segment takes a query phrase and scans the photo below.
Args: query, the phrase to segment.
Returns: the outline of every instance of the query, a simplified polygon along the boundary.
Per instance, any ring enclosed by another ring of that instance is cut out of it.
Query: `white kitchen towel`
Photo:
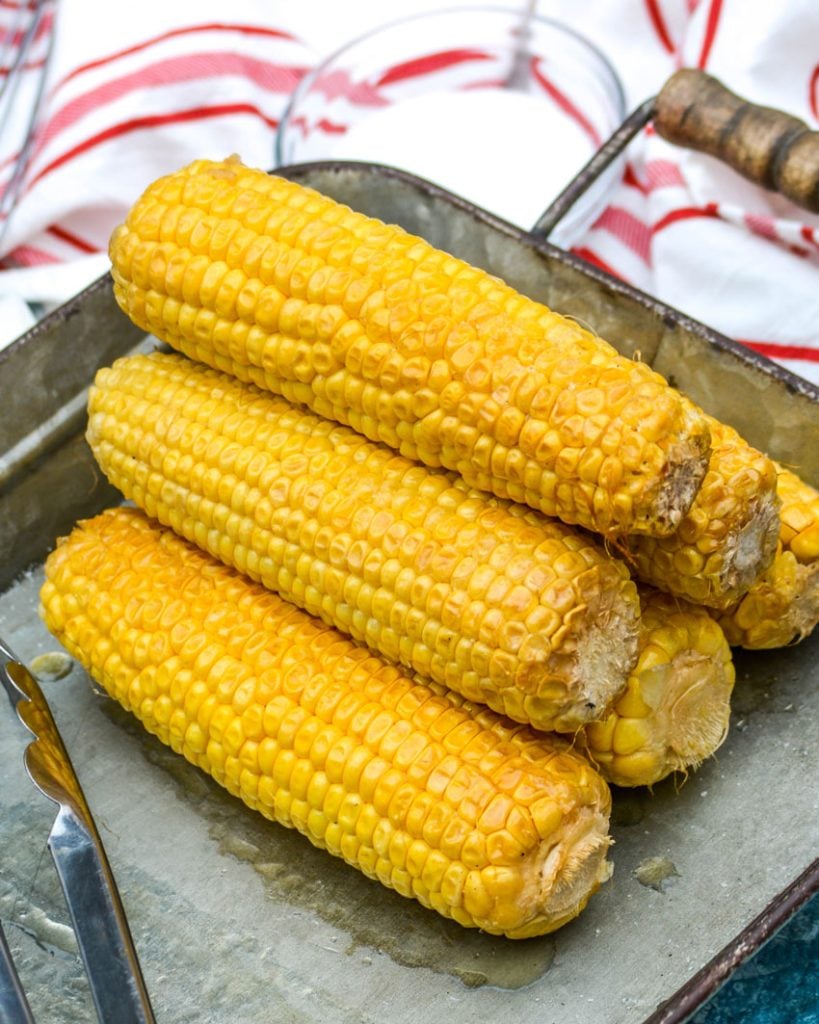
[[[9,186],[22,148],[24,172],[8,222],[0,219],[0,301],[33,303],[36,312],[69,296],[103,267],[109,234],[147,183],[197,157],[222,157],[235,151],[249,164],[272,167],[274,134],[292,89],[309,67],[347,40],[386,19],[438,7],[430,0],[397,0],[388,7],[373,0],[298,0],[179,1],[146,0],[129,7],[92,0],[0,0],[0,91],[13,79],[18,84],[11,113],[0,127],[0,195]],[[573,248],[583,257],[812,380],[819,383],[819,218],[749,183],[711,158],[670,146],[648,129],[631,145],[623,178],[612,191],[608,206]],[[704,68],[747,99],[780,108],[819,128],[819,3],[809,0],[601,0],[540,0],[538,12],[570,25],[602,49],[623,80],[629,108],[655,94],[671,73],[682,65]],[[38,5],[44,9],[18,79],[10,74],[28,20]],[[28,152],[23,145],[42,74],[45,81]],[[20,320],[10,320],[0,345],[20,330]],[[448,6],[469,6],[468,0],[451,0]]]

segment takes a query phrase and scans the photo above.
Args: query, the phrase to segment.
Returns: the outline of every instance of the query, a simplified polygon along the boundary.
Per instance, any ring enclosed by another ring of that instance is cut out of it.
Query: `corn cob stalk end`
[[[586,727],[581,737],[589,754],[607,781],[620,786],[652,785],[675,771],[689,772],[714,753],[727,735],[730,712],[730,698],[735,678],[730,648],[720,628],[706,610],[645,587],[641,592],[642,618],[639,659],[624,693],[605,718]]]
[[[774,462],[750,446],[731,428],[708,417],[713,445],[708,471],[691,507],[679,523],[676,532],[666,537],[631,536],[623,542],[624,556],[632,563],[636,577],[648,584],[692,602],[714,608],[729,608],[749,589],[774,558],[780,526],[780,501],[777,491],[777,470]]]
[[[809,636],[819,621],[819,493],[787,468],[777,464],[777,494],[781,501],[779,544],[773,562],[741,599],[718,617],[730,644],[751,649],[769,649],[797,642]]]
[[[772,649],[798,642],[810,635],[819,621],[819,562],[808,565],[800,563],[791,551],[780,550],[771,566],[735,606],[717,617],[730,645],[751,649]]]

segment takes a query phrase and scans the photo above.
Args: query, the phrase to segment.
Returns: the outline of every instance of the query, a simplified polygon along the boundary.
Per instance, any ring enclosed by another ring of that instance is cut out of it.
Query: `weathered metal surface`
[[[494,1019],[547,1024],[559,1021],[635,1024],[646,1020],[761,913],[788,905],[783,893],[811,862],[817,848],[816,799],[819,759],[815,738],[819,697],[819,636],[784,651],[740,655],[731,734],[718,756],[682,785],[671,780],[645,792],[615,794],[615,875],[576,922],[545,939],[514,943],[464,930],[386,890],[314,848],[300,836],[262,820],[148,735],[116,705],[94,690],[81,670],[43,686],[95,815],[125,904],[157,1017],[164,1024],[264,1024],[268,1021],[421,1024],[446,1017],[454,1024]],[[298,171],[306,181],[362,209],[396,221],[591,324],[625,351],[639,350],[716,413],[737,423],[757,441],[819,483],[819,394],[816,389],[564,254],[418,182],[376,169],[323,167]],[[0,492],[0,592],[0,633],[25,660],[57,648],[36,616],[40,568],[18,579],[20,566],[38,561],[73,520],[111,503],[110,492],[71,483],[91,472],[77,399],[98,365],[133,347],[140,338],[115,310],[103,281],[75,303],[72,318],[59,313],[14,348],[14,389],[43,390],[47,370],[40,344],[60,354],[63,370],[48,370],[49,396],[26,423],[23,401],[0,409],[0,450],[27,451],[24,440],[73,401],[75,428],[45,431],[35,457],[10,465]],[[94,1019],[67,913],[44,845],[53,812],[26,779],[20,759],[27,737],[10,711],[0,714],[0,915],[38,1021],[72,1024]],[[668,857],[676,870],[658,890],[640,883],[633,871],[650,857]],[[12,386],[3,366],[3,393]]]
[[[109,275],[105,275],[41,322],[0,353],[0,581],[1,590],[27,566],[40,559],[56,537],[66,532],[80,515],[116,500],[115,493],[98,471],[82,438],[85,421],[85,394],[96,370],[144,342],[144,335],[123,316],[114,302]]]
[[[644,1024],[683,1024],[693,1012],[714,995],[735,970],[786,924],[791,916],[806,904],[819,888],[819,858],[817,858],[767,907],[709,962],[695,974],[668,1000],[658,1008]],[[798,1002],[803,993],[793,993]],[[797,951],[795,955],[801,959],[802,954]]]

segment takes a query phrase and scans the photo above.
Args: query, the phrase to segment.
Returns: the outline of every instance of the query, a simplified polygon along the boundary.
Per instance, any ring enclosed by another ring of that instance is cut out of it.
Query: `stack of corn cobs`
[[[609,783],[644,786],[700,764],[725,738],[734,673],[729,645],[773,647],[808,635],[819,608],[819,494],[696,407],[647,366],[620,356],[606,342],[486,274],[404,232],[235,160],[195,163],[149,187],[110,242],[116,298],[134,322],[178,351],[125,358],[99,373],[90,395],[88,441],[104,474],[136,507],[115,508],[79,525],[49,557],[41,607],[49,628],[100,684],[161,739],[250,805],[399,892],[461,923],[516,938],[543,934],[574,918],[609,874]]]

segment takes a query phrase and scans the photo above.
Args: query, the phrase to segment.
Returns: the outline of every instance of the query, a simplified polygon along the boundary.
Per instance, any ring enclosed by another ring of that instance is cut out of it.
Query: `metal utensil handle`
[[[155,1020],[134,944],[113,874],[91,812],[49,706],[35,677],[0,639],[0,679],[18,715],[34,737],[24,753],[25,765],[30,777],[39,790],[60,807],[47,839],[69,910],[97,1012],[101,1024],[154,1024]]]
[[[651,119],[654,113],[654,98],[646,101],[631,114],[592,157],[547,208],[534,224],[529,233],[537,237],[548,238],[552,231],[586,191],[593,185],[604,171],[620,154],[637,134]]]
[[[781,193],[795,203],[813,212],[819,212],[819,134],[797,118],[777,110],[752,104],[738,97],[710,75],[696,69],[682,69],[671,76],[656,97],[647,100],[634,110],[537,220],[529,233],[546,239],[574,205],[649,121],[653,121],[657,133],[674,144],[713,155],[758,185]]]
[[[709,154],[723,161],[749,180],[767,189],[779,192],[796,204],[814,213],[819,212],[819,134],[798,118],[778,110],[754,104],[740,98],[707,73],[694,69],[681,69],[666,82],[657,97],[654,124],[658,134],[672,143]]]
[[[49,845],[63,890],[72,895],[67,901],[80,952],[88,974],[93,1001],[101,1024],[154,1024],[155,1020],[125,915],[107,859],[95,835],[89,836],[85,823],[80,821],[69,807],[61,806],[49,837]]]

